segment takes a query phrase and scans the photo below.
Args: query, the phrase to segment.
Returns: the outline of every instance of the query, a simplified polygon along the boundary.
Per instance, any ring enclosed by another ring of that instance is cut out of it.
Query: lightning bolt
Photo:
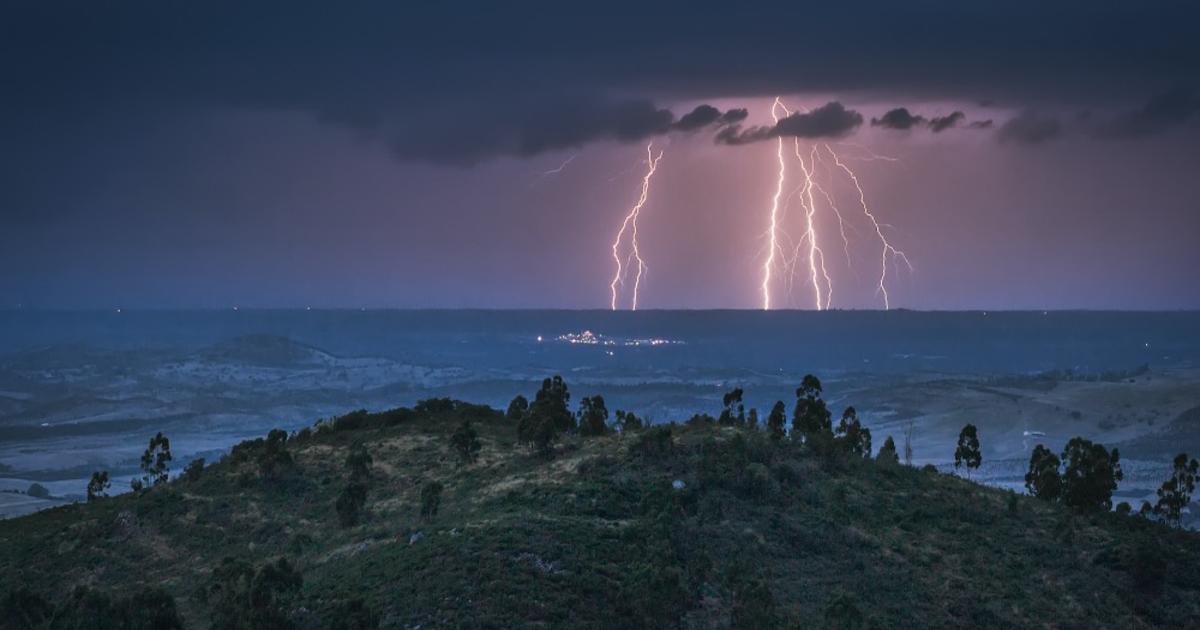
[[[905,253],[892,246],[883,232],[880,224],[869,208],[864,193],[857,176],[849,167],[842,162],[837,154],[829,145],[825,144],[825,148],[833,159],[835,164],[847,174],[854,185],[858,195],[860,206],[873,227],[882,247],[881,260],[881,271],[878,284],[878,288],[882,295],[884,302],[885,310],[890,310],[890,300],[886,285],[889,258],[902,260],[911,272],[913,268]]]
[[[784,157],[783,138],[779,137],[777,141],[777,157],[779,168],[776,188],[772,201],[769,217],[768,240],[768,253],[763,267],[762,282],[761,286],[763,301],[763,310],[771,310],[771,294],[770,287],[772,272],[775,262],[775,255],[778,248],[779,228],[779,204],[784,185],[786,173],[786,165]],[[776,109],[784,107],[777,96],[771,108],[771,116],[776,124],[779,120]]]
[[[615,263],[615,273],[610,284],[611,300],[611,310],[617,310],[617,287],[624,284],[628,269],[636,261],[637,268],[632,295],[631,310],[636,311],[637,307],[641,280],[648,268],[640,254],[637,219],[648,198],[650,182],[663,155],[661,149],[656,157],[653,152],[653,142],[646,146],[648,169],[642,180],[640,195],[637,201],[626,215],[612,244],[612,256]],[[630,254],[624,266],[619,252],[621,244],[627,231],[630,231]]]

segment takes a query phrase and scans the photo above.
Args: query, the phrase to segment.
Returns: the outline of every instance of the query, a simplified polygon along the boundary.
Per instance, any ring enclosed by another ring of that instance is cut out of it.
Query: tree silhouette
[[[1070,439],[1061,457],[1064,465],[1062,497],[1064,503],[1082,511],[1111,509],[1111,497],[1123,475],[1119,460],[1119,452],[1114,448],[1111,453],[1105,447],[1080,437]]]
[[[529,401],[522,395],[517,395],[510,403],[506,412],[506,419],[513,421],[520,421],[525,415],[529,408]]]
[[[1025,476],[1025,485],[1030,494],[1045,501],[1057,501],[1062,495],[1062,479],[1059,473],[1060,461],[1059,457],[1039,443],[1034,449],[1031,457],[1028,471]]]
[[[839,443],[846,452],[852,455],[869,458],[872,452],[872,440],[870,430],[862,426],[857,416],[856,409],[851,405],[845,409],[837,428],[837,434]]]
[[[578,414],[578,418],[580,434],[586,436],[599,436],[608,433],[608,413],[603,396],[597,395],[592,397],[585,397],[581,399]]]
[[[742,403],[743,393],[743,388],[736,388],[723,395],[723,409],[717,421],[723,425],[741,425],[745,423],[745,416],[744,407]]]
[[[141,468],[145,474],[143,478],[143,487],[162,483],[168,480],[169,472],[169,463],[172,459],[169,440],[163,433],[159,432],[150,439],[148,446],[141,457],[140,464]]]
[[[976,427],[972,424],[966,424],[960,432],[955,453],[955,467],[966,466],[968,479],[972,470],[980,467],[982,458]]]
[[[793,416],[792,432],[794,437],[800,437],[806,442],[818,435],[832,434],[832,422],[831,415],[822,396],[822,386],[818,378],[810,374],[804,377],[800,386],[796,391],[797,401]]]
[[[1172,474],[1157,491],[1158,500],[1153,512],[1178,525],[1182,522],[1182,509],[1187,506],[1195,489],[1198,469],[1200,465],[1194,458],[1189,461],[1186,453],[1180,453],[1174,458]]]
[[[777,401],[772,408],[769,414],[767,422],[767,431],[770,439],[777,442],[782,440],[785,436],[785,419],[786,407],[783,401]]]
[[[876,456],[876,461],[882,463],[894,465],[898,465],[899,461],[899,456],[893,438],[888,436]]]
[[[279,429],[273,429],[268,434],[259,458],[259,466],[261,475],[268,479],[277,479],[284,470],[292,466],[294,462],[292,457],[285,447],[288,437],[286,431]]]
[[[94,471],[87,486],[86,493],[88,502],[93,501],[102,496],[107,496],[106,490],[110,487],[109,476],[107,471]]]
[[[575,420],[567,405],[570,397],[567,387],[562,378],[557,376],[545,379],[528,411],[522,418],[518,425],[518,438],[522,441],[533,445],[540,456],[547,457],[553,455],[553,442],[558,435],[575,428]]]
[[[628,412],[621,410],[617,410],[615,415],[616,417],[616,423],[618,428],[622,434],[627,432],[640,430],[646,426],[644,421],[632,412]]]

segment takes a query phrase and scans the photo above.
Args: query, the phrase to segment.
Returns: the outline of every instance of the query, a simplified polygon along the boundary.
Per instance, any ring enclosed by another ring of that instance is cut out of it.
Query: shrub
[[[425,484],[422,488],[420,495],[421,504],[420,511],[420,516],[424,519],[430,519],[437,515],[439,510],[443,488],[442,484],[436,481],[432,481]]]
[[[766,582],[758,578],[754,578],[743,581],[739,581],[732,590],[733,599],[732,604],[731,619],[733,628],[758,629],[775,628],[778,624],[775,600]]]
[[[30,496],[43,499],[47,499],[51,498],[51,494],[49,490],[41,484],[33,482],[25,493]]]
[[[266,479],[278,479],[282,473],[294,464],[293,458],[286,448],[286,444],[288,437],[286,432],[280,429],[273,429],[268,434],[259,453],[258,462],[260,473]]]
[[[356,525],[360,520],[360,515],[366,501],[367,491],[366,485],[360,482],[352,481],[345,486],[335,502],[335,509],[338,515],[340,524],[344,527],[350,527]]]
[[[666,456],[672,453],[674,449],[674,441],[673,424],[653,426],[642,432],[637,441],[631,446],[631,451],[643,457],[650,459]]]
[[[334,607],[330,617],[331,621],[328,626],[331,630],[373,630],[378,628],[380,621],[379,616],[360,598],[355,598],[338,602]]]
[[[282,557],[274,563],[266,563],[256,569],[248,563],[228,556],[213,571],[207,585],[200,593],[201,600],[209,605],[213,628],[263,629],[291,627],[286,612],[291,597],[298,592],[302,584],[302,576]]]
[[[183,470],[183,476],[186,481],[194,483],[200,479],[206,463],[204,458],[196,458],[187,464]]]
[[[647,424],[632,412],[628,412],[621,410],[617,410],[615,415],[617,428],[622,433],[642,430]]]
[[[20,586],[8,592],[0,602],[0,628],[7,630],[21,630],[40,626],[51,618],[53,614],[53,607],[43,598],[24,586]]]
[[[462,462],[473,463],[476,459],[481,448],[481,443],[476,433],[469,420],[465,420],[458,427],[452,435],[450,441],[453,448]]]
[[[351,482],[365,485],[370,476],[370,469],[373,463],[373,458],[362,443],[356,443],[349,450],[345,463],[349,476]]]

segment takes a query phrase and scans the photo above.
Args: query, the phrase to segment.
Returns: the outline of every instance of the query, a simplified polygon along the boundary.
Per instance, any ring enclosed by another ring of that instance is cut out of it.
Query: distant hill
[[[216,344],[204,350],[199,354],[207,361],[235,363],[268,367],[289,367],[297,365],[326,363],[334,359],[331,355],[317,348],[280,336],[265,334],[257,334],[236,337]]]
[[[174,602],[188,627],[221,626],[231,607],[246,606],[257,627],[725,627],[1102,628],[1200,627],[1200,536],[1133,516],[1111,513],[1083,514],[937,472],[849,457],[820,457],[797,445],[772,443],[759,431],[710,424],[664,427],[594,438],[566,437],[547,461],[516,443],[516,424],[486,407],[447,402],[377,414],[351,413],[286,441],[244,443],[223,461],[144,492],[60,508],[0,523],[0,628],[63,608],[76,615],[136,615]],[[360,523],[342,525],[338,501],[352,484],[347,459],[357,444],[370,456]],[[451,447],[451,434],[467,418],[478,431],[482,447],[475,463],[461,463]],[[433,482],[443,487],[435,514],[420,514],[430,506]]]

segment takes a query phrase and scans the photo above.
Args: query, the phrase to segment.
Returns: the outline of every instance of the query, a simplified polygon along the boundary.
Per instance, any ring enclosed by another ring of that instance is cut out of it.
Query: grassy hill
[[[516,424],[489,408],[455,403],[345,416],[288,439],[284,457],[268,467],[266,443],[246,443],[219,463],[151,489],[0,522],[0,597],[5,595],[0,625],[22,626],[12,611],[38,611],[40,597],[50,606],[95,609],[78,585],[117,601],[158,588],[172,596],[187,627],[211,627],[232,604],[253,608],[240,627],[271,627],[285,621],[299,627],[714,627],[1000,627],[1079,628],[1200,627],[1200,537],[1131,515],[1083,514],[939,473],[844,456],[820,457],[797,445],[771,443],[762,432],[704,423],[589,438],[570,436],[559,441],[549,461],[516,442]],[[344,527],[334,506],[350,479],[346,459],[357,444],[372,457],[360,523]],[[476,462],[463,464],[450,445],[451,435],[464,419],[472,420],[483,446]],[[422,493],[433,481],[443,486],[436,514],[422,517]]]

